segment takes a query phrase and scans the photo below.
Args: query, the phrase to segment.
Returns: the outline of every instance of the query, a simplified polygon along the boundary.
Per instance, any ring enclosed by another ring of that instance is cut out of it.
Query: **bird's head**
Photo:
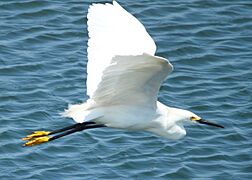
[[[211,122],[202,118],[194,113],[187,110],[178,109],[174,110],[176,111],[177,120],[178,124],[179,122],[188,123],[193,124],[191,123],[196,124],[194,123],[204,124],[217,127],[222,128],[224,128],[224,126]]]

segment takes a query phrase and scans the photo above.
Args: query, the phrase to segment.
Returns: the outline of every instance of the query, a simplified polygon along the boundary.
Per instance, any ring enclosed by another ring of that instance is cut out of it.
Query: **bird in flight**
[[[89,7],[87,17],[88,34],[89,36],[87,52],[88,52],[87,77],[87,94],[90,98],[83,104],[69,105],[68,109],[62,115],[71,118],[77,123],[54,131],[36,131],[22,139],[27,141],[23,146],[31,146],[54,140],[73,133],[89,129],[105,127],[139,131],[141,130],[153,133],[169,139],[180,139],[186,135],[184,124],[189,123],[194,124],[199,123],[224,128],[222,125],[216,124],[203,119],[197,115],[190,111],[167,106],[157,100],[158,92],[162,83],[173,70],[172,64],[166,59],[155,55],[156,46],[153,40],[147,32],[145,28],[134,16],[129,13],[115,1],[111,3],[101,4],[94,4]]]

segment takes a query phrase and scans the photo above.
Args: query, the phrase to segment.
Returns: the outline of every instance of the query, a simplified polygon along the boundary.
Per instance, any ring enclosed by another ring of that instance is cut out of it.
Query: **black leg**
[[[54,136],[49,139],[49,141],[51,141],[62,137],[76,132],[82,131],[87,129],[91,129],[103,127],[107,127],[104,125],[91,125],[89,126],[81,124],[75,128],[61,134],[57,135]]]
[[[96,123],[94,122],[89,121],[89,122],[78,123],[73,125],[69,126],[56,130],[53,131],[48,134],[49,135],[58,133],[66,131],[71,129],[75,129],[79,127],[80,126],[84,126],[94,124]]]
[[[50,132],[51,131],[36,131],[29,135],[24,138],[21,139],[23,140],[32,140],[30,139],[41,137],[50,135],[62,132],[69,130],[78,128],[79,126],[83,126],[95,124],[95,122],[88,121],[90,122],[77,123],[73,125],[69,126],[59,129],[55,130]]]
[[[84,123],[79,123],[69,126],[56,130],[51,132],[45,131],[38,131],[34,132],[30,135],[26,136],[28,137],[23,138],[23,140],[27,140],[29,141],[22,146],[32,146],[38,144],[39,144],[57,139],[70,134],[88,129],[98,128],[107,126],[100,124],[95,124],[95,122],[82,122]],[[61,133],[59,132],[63,132],[63,133],[53,136],[47,136],[52,134]]]

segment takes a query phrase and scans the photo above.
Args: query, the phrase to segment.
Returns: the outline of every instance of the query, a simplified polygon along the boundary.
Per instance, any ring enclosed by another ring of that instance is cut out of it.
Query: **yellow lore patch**
[[[196,117],[195,116],[191,117],[192,122],[193,121],[196,121],[202,119],[200,117]]]

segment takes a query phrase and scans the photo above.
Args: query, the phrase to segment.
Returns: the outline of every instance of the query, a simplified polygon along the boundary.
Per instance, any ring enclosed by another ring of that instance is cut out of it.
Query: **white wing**
[[[144,53],[147,53],[153,56],[156,50],[156,45],[152,39],[146,31],[144,27],[135,17],[130,14],[124,9],[115,1],[113,1],[113,4],[95,4],[90,6],[87,17],[88,19],[88,30],[89,34],[88,47],[88,54],[87,77],[87,94],[91,99],[93,95],[98,86],[101,81],[103,71],[109,66],[111,62],[113,57],[117,55],[140,55]]]
[[[172,70],[173,68],[169,61],[163,58],[146,54],[146,53],[141,55],[125,56],[115,56],[112,60],[111,64],[105,69],[103,73],[102,80],[99,84],[98,87],[94,93],[92,98],[85,103],[76,105],[70,105],[68,109],[62,115],[66,117],[70,117],[79,123],[97,118],[104,116],[104,112],[100,110],[97,106],[123,105],[132,106],[138,106],[150,108],[155,109],[158,91],[162,82]],[[95,108],[89,108],[91,107],[97,107]],[[112,121],[111,119],[108,121]]]
[[[111,65],[107,67],[103,73],[102,80],[97,89],[94,93],[92,99],[100,105],[138,105],[147,107],[156,108],[156,103],[157,99],[158,91],[162,83],[173,68],[169,61],[163,58],[146,54],[131,56],[115,56],[112,61]]]

